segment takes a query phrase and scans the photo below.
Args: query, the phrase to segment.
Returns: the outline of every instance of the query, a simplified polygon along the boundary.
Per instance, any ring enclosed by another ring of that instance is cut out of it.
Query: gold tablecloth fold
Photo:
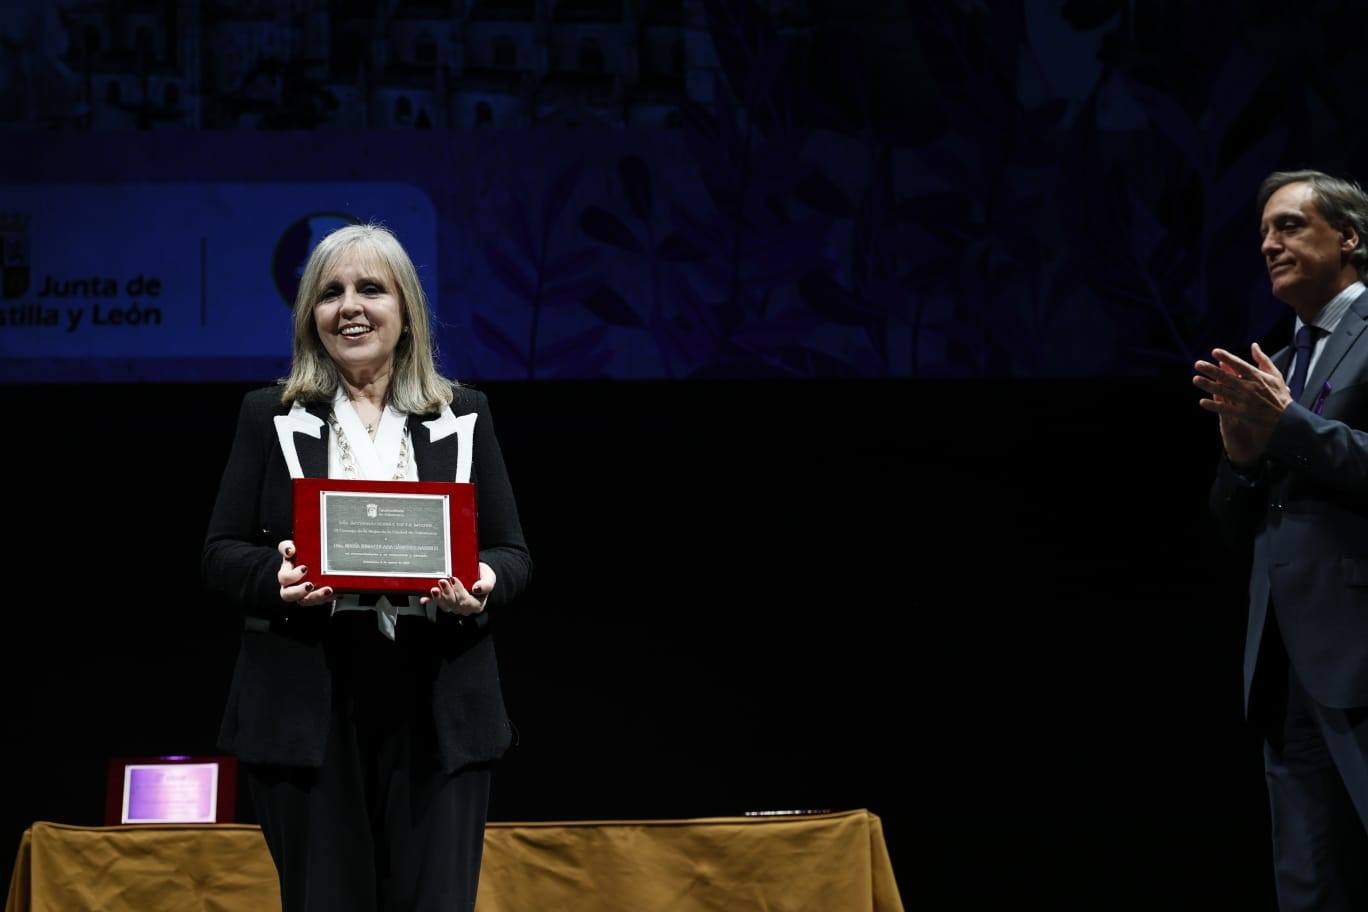
[[[25,831],[19,847],[5,912],[195,912],[262,912],[281,907],[275,871],[259,827],[242,825],[181,825],[85,828],[40,822]]]
[[[585,910],[596,912],[732,912],[743,909],[794,912],[903,912],[878,817],[864,810],[806,817],[720,818],[689,820],[492,823],[487,828],[477,912],[541,912]],[[38,822],[23,834],[11,881],[5,912],[163,912],[259,912],[280,907],[275,873],[258,827],[237,825],[192,825],[89,828]]]

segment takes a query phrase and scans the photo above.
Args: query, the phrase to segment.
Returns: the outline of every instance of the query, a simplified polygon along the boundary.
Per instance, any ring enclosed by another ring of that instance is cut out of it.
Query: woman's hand
[[[280,596],[283,602],[311,606],[324,603],[333,599],[333,590],[329,586],[315,591],[314,583],[303,581],[308,570],[307,566],[293,567],[292,560],[296,554],[292,539],[279,542],[278,549],[282,557],[282,564],[278,574],[278,581],[280,585]]]
[[[429,595],[420,599],[420,604],[426,605],[430,601],[435,602],[439,609],[465,616],[474,615],[483,612],[489,596],[495,585],[496,575],[488,564],[479,562],[479,579],[467,590],[459,580],[448,578],[440,580],[438,585],[431,589]]]

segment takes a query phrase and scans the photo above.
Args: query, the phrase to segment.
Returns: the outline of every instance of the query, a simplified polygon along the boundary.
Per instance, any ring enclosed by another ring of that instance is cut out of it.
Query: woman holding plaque
[[[525,589],[531,565],[485,396],[440,377],[435,365],[426,299],[411,260],[391,233],[377,226],[348,226],[325,236],[307,260],[294,309],[292,370],[281,384],[246,395],[209,527],[202,565],[207,586],[242,612],[244,628],[219,742],[241,760],[267,843],[279,873],[284,912],[474,908],[492,763],[513,740],[499,685],[489,617]],[[423,596],[341,594],[313,582],[317,568],[295,565],[291,478],[473,482],[478,499],[479,578],[467,588],[456,578],[443,579]]]

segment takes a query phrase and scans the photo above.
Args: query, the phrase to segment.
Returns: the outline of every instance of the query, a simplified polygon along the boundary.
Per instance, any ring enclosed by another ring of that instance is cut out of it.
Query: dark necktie
[[[1315,339],[1315,328],[1309,325],[1303,325],[1296,333],[1294,343],[1296,353],[1292,376],[1288,384],[1293,401],[1299,401],[1304,390]]]

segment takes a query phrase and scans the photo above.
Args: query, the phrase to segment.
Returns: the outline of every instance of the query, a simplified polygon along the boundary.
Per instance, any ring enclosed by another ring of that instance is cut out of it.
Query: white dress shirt
[[[328,478],[339,479],[353,477],[365,480],[418,480],[412,450],[412,440],[406,449],[401,445],[407,432],[406,416],[387,404],[383,412],[373,441],[362,421],[343,390],[339,389],[333,404],[333,412],[350,448],[356,471],[356,476],[348,476],[343,469],[342,453],[337,433],[329,429],[328,460]],[[391,640],[395,639],[395,626],[398,615],[422,616],[435,621],[436,604],[430,601],[427,605],[420,604],[418,596],[409,596],[395,605],[388,596],[380,596],[374,606],[361,605],[357,594],[344,594],[335,598],[333,612],[350,611],[375,611],[379,631]],[[401,451],[406,453],[403,465],[398,465]]]

